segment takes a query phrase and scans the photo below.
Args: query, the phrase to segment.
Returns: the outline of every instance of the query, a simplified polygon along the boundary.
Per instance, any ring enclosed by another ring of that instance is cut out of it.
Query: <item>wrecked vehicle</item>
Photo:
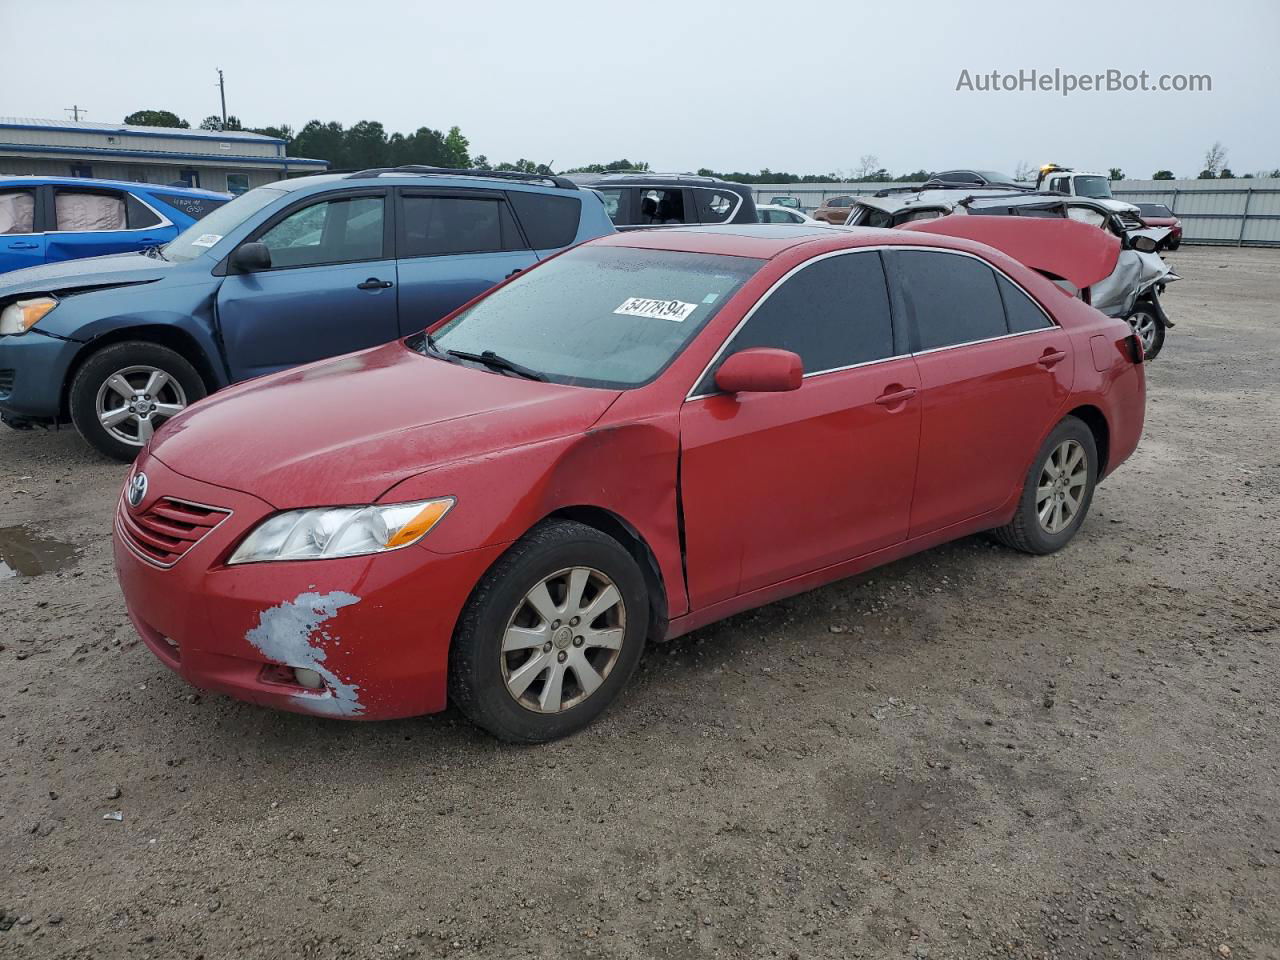
[[[371,720],[438,712],[448,703],[501,739],[539,743],[581,730],[619,697],[645,645],[974,532],[990,530],[1007,546],[1036,555],[1063,549],[1084,523],[1095,485],[1134,452],[1143,426],[1145,391],[1141,346],[1128,327],[1066,294],[1035,270],[981,241],[898,231],[759,225],[624,232],[584,244],[511,279],[421,335],[260,379],[225,390],[164,424],[134,464],[116,509],[113,559],[129,613],[143,641],[162,662],[194,685],[286,711]],[[1002,241],[1011,223],[1044,271],[1090,281],[1109,255],[1105,233],[1063,221],[955,217]]]
[[[191,225],[165,245],[137,253],[98,257],[16,271],[0,276],[0,418],[17,429],[70,422],[98,451],[125,462],[133,458],[160,424],[207,394],[237,381],[396,339],[446,314],[498,282],[573,243],[614,232],[598,195],[561,178],[506,172],[400,167],[283,180],[245,192]]]
[[[847,221],[850,226],[896,227],[955,214],[1071,219],[1098,228],[1120,240],[1111,272],[1086,290],[1077,290],[1091,305],[1110,316],[1124,317],[1142,339],[1147,359],[1155,359],[1164,345],[1166,330],[1174,325],[1163,309],[1160,299],[1167,285],[1180,278],[1159,255],[1158,250],[1165,241],[1169,230],[1133,223],[1120,202],[1042,192],[991,189],[940,188],[925,189],[902,188],[880,191],[875,196],[859,197]]]
[[[644,171],[626,171],[604,174],[571,174],[569,179],[597,192],[603,197],[607,213],[618,230],[627,230],[701,224],[745,224],[758,222],[754,192],[750,186],[716,177],[684,173],[659,173]]]

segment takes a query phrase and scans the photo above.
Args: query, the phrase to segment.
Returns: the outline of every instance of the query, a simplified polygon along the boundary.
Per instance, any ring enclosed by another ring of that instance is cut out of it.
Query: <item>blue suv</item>
[[[168,242],[196,221],[231,199],[230,195],[195,189],[97,179],[23,176],[0,178],[0,273],[42,264],[114,253],[137,251]]]
[[[131,461],[159,424],[202,396],[234,382],[387,342],[420,330],[501,281],[570,245],[615,231],[599,194],[556,176],[399,166],[287,180],[253,189],[223,205],[163,246],[146,251],[27,269],[0,276],[0,417],[14,428],[71,421],[86,440],[108,456]]]

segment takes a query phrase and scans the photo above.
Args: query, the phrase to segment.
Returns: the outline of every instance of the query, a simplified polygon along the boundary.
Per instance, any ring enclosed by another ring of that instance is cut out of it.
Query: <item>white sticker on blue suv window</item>
[[[192,246],[207,247],[211,247],[222,239],[222,235],[212,234],[204,234],[191,241]]]
[[[630,297],[612,312],[616,314],[668,320],[674,322],[683,322],[697,308],[698,304],[684,302],[677,300],[670,300]]]

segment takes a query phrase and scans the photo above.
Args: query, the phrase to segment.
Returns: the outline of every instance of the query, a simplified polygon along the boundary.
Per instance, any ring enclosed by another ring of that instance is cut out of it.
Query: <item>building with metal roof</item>
[[[0,175],[23,174],[88,177],[167,184],[180,184],[236,194],[260,185],[298,174],[324,172],[329,164],[323,160],[287,156],[285,140],[242,131],[217,131],[31,118],[0,118]]]

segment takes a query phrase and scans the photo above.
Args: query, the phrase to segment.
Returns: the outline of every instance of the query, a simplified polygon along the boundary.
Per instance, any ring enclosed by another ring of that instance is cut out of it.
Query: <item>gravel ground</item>
[[[1138,453],[1100,488],[1084,531],[1064,553],[1034,560],[973,537],[651,648],[623,701],[589,732],[543,748],[508,748],[473,730],[454,713],[388,724],[352,724],[277,713],[193,692],[136,642],[111,572],[108,517],[125,469],[95,457],[72,434],[0,433],[0,544],[36,535],[75,545],[62,569],[0,582],[0,957],[794,957],[1280,957],[1280,704],[1280,479],[1280,251],[1195,248],[1169,257],[1187,276],[1166,299],[1178,326],[1151,368],[1147,432]]]

